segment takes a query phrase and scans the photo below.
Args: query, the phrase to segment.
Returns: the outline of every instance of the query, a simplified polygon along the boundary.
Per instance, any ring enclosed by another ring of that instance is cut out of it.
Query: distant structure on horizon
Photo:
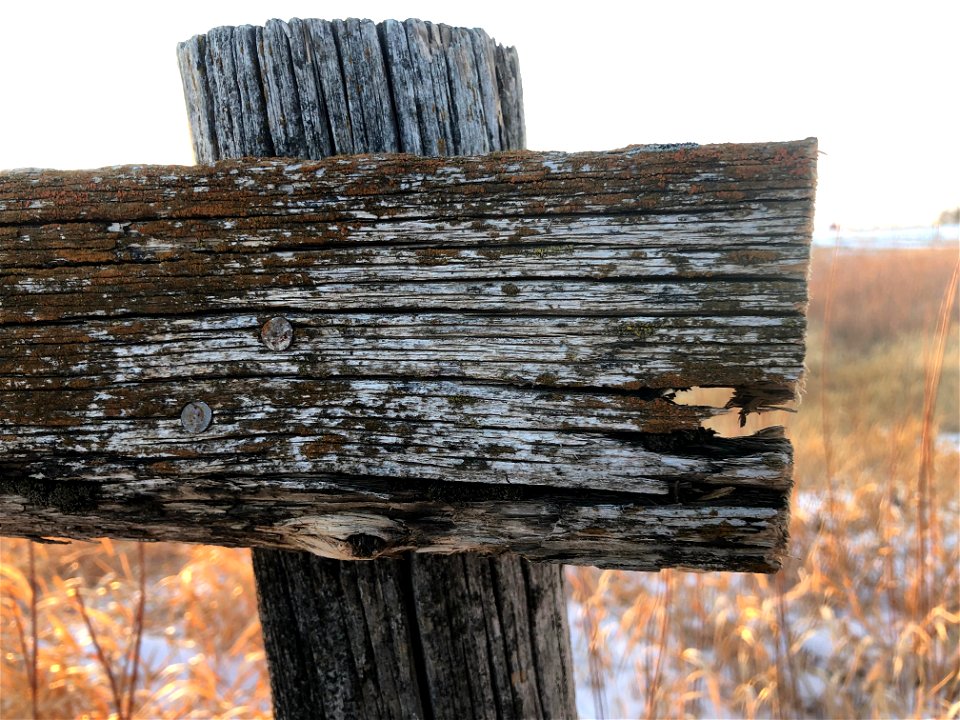
[[[879,228],[863,230],[847,230],[833,223],[828,231],[818,231],[813,233],[813,244],[820,246],[835,246],[853,249],[898,249],[937,247],[960,243],[960,223],[955,221],[926,227],[898,228]],[[946,212],[941,215],[943,219]]]
[[[938,220],[938,225],[960,225],[960,206],[959,206],[951,210],[946,210],[941,213]]]

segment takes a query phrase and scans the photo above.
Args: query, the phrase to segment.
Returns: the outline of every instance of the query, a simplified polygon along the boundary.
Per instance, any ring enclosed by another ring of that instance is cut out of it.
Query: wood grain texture
[[[185,184],[179,170],[124,169],[112,200],[103,175],[62,178],[38,196],[18,195],[17,182],[40,187],[42,172],[9,178],[0,205],[4,347],[0,354],[4,414],[0,419],[0,533],[28,535],[110,535],[305,549],[334,558],[388,557],[409,551],[515,551],[532,558],[650,569],[677,565],[713,569],[769,570],[777,566],[785,541],[791,448],[775,432],[744,440],[711,439],[697,424],[715,410],[674,405],[670,389],[695,384],[734,386],[740,407],[756,410],[792,394],[801,366],[806,251],[812,202],[813,144],[766,146],[769,154],[709,160],[710,147],[632,148],[613,186],[597,185],[604,157],[514,154],[469,162],[369,156],[321,164],[292,160],[197,169]],[[307,624],[268,638],[273,672],[279,717],[322,706],[333,716],[474,715],[481,707],[503,717],[562,716],[571,706],[558,574],[546,579],[545,601],[532,600],[541,574],[515,559],[419,557],[402,565],[383,560],[349,578],[346,566],[273,553],[294,563],[285,569],[257,554],[261,592],[313,604],[273,614]],[[294,21],[212,33],[181,48],[186,87],[205,97],[192,112],[198,157],[209,160],[251,153],[313,156],[352,151],[489,152],[522,142],[522,123],[502,115],[520,97],[515,55],[494,47],[482,33],[421,24]],[[279,312],[292,321],[295,341],[288,350],[268,351],[257,339],[261,324]],[[190,399],[210,403],[215,422],[199,436],[184,436],[178,413]],[[308,659],[326,655],[333,675],[354,664],[349,681],[319,688]],[[422,90],[398,97],[397,82],[420,73]],[[480,651],[457,644],[469,635],[486,638]],[[389,607],[414,606],[389,623]],[[443,96],[453,109],[428,111]],[[319,625],[332,629],[322,637],[306,637]],[[341,617],[361,610],[361,624]]]
[[[697,429],[716,409],[677,406],[670,391],[700,385],[738,388],[732,403],[752,412],[791,398],[802,371],[806,266],[813,193],[814,142],[669,148],[642,146],[605,154],[509,153],[472,159],[379,155],[323,160],[228,161],[201,167],[130,167],[79,172],[21,171],[0,174],[0,400],[0,447],[8,476],[95,488],[99,507],[129,501],[124,481],[151,487],[155,503],[196,517],[205,541],[303,548],[337,558],[396,555],[410,549],[516,551],[535,557],[622,567],[658,567],[674,561],[701,567],[775,567],[782,544],[790,470],[790,448],[782,439],[708,440]],[[661,553],[660,546],[623,543],[623,537],[703,545],[701,505],[681,512],[675,525],[647,506],[699,502],[717,491],[724,540],[745,552],[738,560]],[[549,534],[530,508],[500,503],[481,526],[447,501],[459,483],[479,487],[483,500],[520,499],[582,504],[567,523],[555,515]],[[213,523],[209,491],[184,501],[215,482],[275,498],[270,520],[242,508]],[[191,400],[209,404],[214,422],[198,436],[180,425],[180,410]],[[259,333],[272,315],[289,320],[294,337],[288,348],[270,350]],[[644,507],[641,520],[623,508],[614,523],[606,515],[609,493]],[[448,519],[428,528],[406,507],[419,487],[424,512]],[[380,137],[385,119],[370,113],[355,119]],[[15,522],[29,535],[56,531],[40,520],[25,526],[22,514]],[[92,527],[71,532],[85,537],[107,526],[101,514],[87,513]],[[371,31],[353,28],[350,42],[367,48]],[[118,517],[116,531],[161,538],[145,525],[126,531]],[[243,539],[226,527],[247,513]],[[377,539],[367,548],[348,539],[357,536]],[[598,557],[598,537],[604,537],[609,558]],[[454,60],[473,63],[462,45]]]
[[[342,492],[336,521],[314,519],[324,493],[310,483],[325,476],[324,488],[354,488],[361,508],[367,487],[376,487],[386,514],[412,483],[487,484],[494,498],[514,487],[644,496],[697,498],[726,487],[722,507],[732,509],[750,487],[782,496],[789,488],[789,447],[779,438],[704,443],[696,428],[713,410],[678,407],[669,400],[670,389],[706,385],[739,388],[734,404],[755,411],[790,398],[802,371],[806,263],[813,201],[815,142],[638,147],[611,153],[504,153],[471,159],[373,155],[323,160],[230,161],[190,168],[136,166],[83,172],[21,171],[0,174],[0,358],[4,467],[9,477],[89,487],[109,506],[118,479],[178,489],[154,501],[179,507],[187,484],[229,483],[319,492],[306,503],[289,502],[287,514],[248,534],[249,545],[306,547],[336,557],[429,550],[511,550],[573,562],[590,533],[616,534],[609,524],[573,524],[575,534],[541,552],[528,547],[538,523],[516,535],[490,527],[462,535],[396,529],[396,518],[384,517],[375,553],[357,552],[347,543]],[[445,63],[471,82],[450,82],[451,93],[473,110],[458,120],[454,141],[482,151],[501,146],[488,117],[497,107],[473,69],[478,62],[495,72],[497,54],[474,35],[436,27],[449,36]],[[273,147],[332,146],[274,97],[290,96],[293,24],[264,27],[256,45],[265,79],[263,103],[287,119],[283,135],[270,135]],[[392,148],[402,138],[366,65],[342,70],[351,126],[367,146]],[[351,51],[383,64],[376,27],[356,20],[325,27]],[[294,343],[284,351],[268,351],[257,334],[264,321],[279,312],[294,325]],[[215,421],[200,437],[183,432],[179,409],[194,399],[212,407]],[[783,528],[770,525],[759,535],[751,529],[732,533],[745,549],[756,539],[771,568],[777,565],[770,538],[783,538]],[[641,546],[599,564],[657,567]],[[265,137],[236,117],[218,140],[228,153],[232,136]],[[203,521],[204,541],[239,542],[220,523]],[[218,116],[243,98],[239,84],[224,88]],[[249,45],[246,31],[216,41],[236,54]],[[350,93],[374,93],[356,101],[382,109],[358,111]],[[48,524],[24,525],[22,534],[51,533]],[[72,531],[87,537],[105,518],[89,513],[91,528]],[[783,522],[764,499],[764,523]],[[402,51],[387,43],[386,57],[402,61]]]
[[[691,148],[670,151],[636,148],[619,153],[498,155],[493,158],[435,160],[396,155],[318,162],[272,160],[190,168],[137,167],[83,172],[32,171],[0,174],[1,320],[23,344],[50,345],[46,331],[31,330],[38,323],[67,323],[54,356],[37,350],[26,363],[0,355],[0,367],[21,378],[20,387],[39,387],[62,376],[62,366],[94,361],[101,375],[121,381],[183,373],[168,352],[201,358],[196,373],[229,362],[249,375],[280,370],[301,377],[444,377],[519,386],[642,388],[757,385],[791,392],[802,372],[805,286],[812,194],[813,143]],[[265,357],[251,335],[269,313],[283,313],[296,325],[296,342],[289,353]],[[727,209],[700,221],[697,208],[665,221],[659,210],[670,212],[700,196]],[[97,331],[98,343],[68,341],[77,322]],[[769,206],[787,203],[793,216],[780,217]],[[709,174],[711,190],[697,183]]]
[[[573,673],[560,566],[526,561],[508,553],[492,556],[433,555],[423,561],[411,553],[398,560],[381,559],[362,563],[340,562],[309,553],[254,548],[253,559],[276,717],[452,717],[461,697],[497,697],[495,706],[474,705],[456,712],[463,718],[489,716],[495,707],[500,717],[572,717],[575,713]],[[403,23],[387,21],[377,26],[385,64],[372,68],[388,78],[397,126],[397,145],[386,150],[433,155],[453,155],[467,152],[454,141],[446,50],[440,26],[409,19]],[[315,159],[329,155],[371,150],[348,120],[358,109],[347,106],[338,34],[342,24],[298,19],[273,25],[283,28],[290,46],[298,102],[284,102],[304,124],[303,144],[292,154]],[[191,108],[207,107],[211,93],[202,74],[244,87],[257,73],[258,59],[239,46],[246,65],[236,68],[207,53],[203,35],[180,45],[186,99]],[[494,44],[482,31],[471,30],[476,42],[496,47],[502,149],[523,148],[522,94],[516,51]],[[251,102],[233,103],[228,110],[258,131],[283,133],[275,124],[278,114]],[[224,123],[191,124],[201,162],[214,161],[218,134],[230,131],[229,114]],[[223,157],[271,154],[255,141],[235,146]],[[426,633],[427,620],[455,612],[468,623],[434,622]],[[516,644],[508,650],[486,640],[507,633]],[[466,673],[466,666],[478,664],[497,670],[482,676]],[[261,29],[220,29],[245,40]],[[481,573],[493,581],[482,583],[483,593],[467,591]],[[457,136],[468,139],[476,130],[462,127]],[[463,693],[457,698],[444,691],[456,685]]]
[[[410,549],[516,551],[531,557],[646,569],[677,561],[703,567],[776,567],[790,485],[790,447],[778,436],[747,441],[704,438],[698,427],[718,409],[675,405],[671,390],[698,385],[737,387],[752,411],[789,398],[802,372],[806,258],[812,200],[814,144],[807,142],[747,146],[639,147],[608,154],[511,153],[479,158],[426,158],[386,155],[342,159],[229,161],[193,168],[135,167],[79,172],[23,171],[0,174],[0,364],[4,465],[9,476],[94,488],[98,506],[129,504],[129,484],[151,487],[155,504],[194,517],[203,541],[304,548],[335,558],[396,555]],[[703,550],[702,506],[697,503],[666,520],[658,507],[703,502],[718,490],[723,540],[745,552],[738,560]],[[248,507],[212,523],[209,485],[219,483],[252,493]],[[520,505],[496,504],[483,524],[471,523],[468,509],[449,504],[460,483],[472,500],[524,500]],[[214,422],[198,436],[180,425],[180,410],[191,400],[209,404]],[[272,315],[289,320],[294,335],[288,348],[270,350],[259,333]],[[547,534],[534,500],[582,506],[552,517]],[[690,545],[686,553],[622,541],[639,538]],[[625,508],[608,518],[611,495],[643,507],[640,519]],[[103,531],[105,517],[89,512],[91,527],[71,530],[80,537]],[[147,524],[127,531],[119,517],[110,530],[160,538]],[[269,523],[254,501],[266,492],[274,499]],[[28,525],[16,520],[30,535],[56,531],[40,520]],[[419,491],[422,512],[445,523],[423,523],[410,491]],[[242,537],[225,527],[247,513]],[[711,219],[698,220],[700,199]],[[610,558],[597,556],[602,536]]]

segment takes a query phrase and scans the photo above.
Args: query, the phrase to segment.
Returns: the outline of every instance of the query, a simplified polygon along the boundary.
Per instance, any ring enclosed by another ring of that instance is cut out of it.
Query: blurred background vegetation
[[[959,257],[957,247],[852,252],[818,247],[812,260],[806,391],[798,412],[753,416],[742,431],[733,416],[717,418],[714,428],[728,435],[749,433],[769,424],[785,424],[797,452],[790,553],[782,571],[773,576],[666,571],[655,574],[567,568],[569,610],[578,679],[578,706],[583,717],[959,717],[960,711],[960,497],[958,493],[960,362],[956,294]],[[248,551],[199,546],[111,542],[40,545],[21,540],[0,540],[0,715],[4,718],[136,717],[145,718],[269,717],[269,690]],[[729,394],[718,390],[693,392],[690,401],[723,402]]]

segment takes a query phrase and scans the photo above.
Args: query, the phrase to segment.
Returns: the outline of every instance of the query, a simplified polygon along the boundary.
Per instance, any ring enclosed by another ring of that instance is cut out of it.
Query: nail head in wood
[[[293,329],[291,323],[284,317],[277,316],[270,319],[262,326],[261,333],[261,341],[270,349],[276,351],[282,351],[287,349],[291,344],[293,336]]]
[[[192,434],[199,434],[206,430],[210,425],[212,418],[212,410],[205,402],[199,401],[193,401],[185,405],[181,413],[181,424],[186,431]]]

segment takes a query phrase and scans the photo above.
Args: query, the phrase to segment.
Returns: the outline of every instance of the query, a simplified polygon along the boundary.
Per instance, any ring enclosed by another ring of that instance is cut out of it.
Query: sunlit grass
[[[752,432],[766,424],[785,424],[797,451],[790,551],[782,572],[772,576],[671,571],[651,574],[568,568],[571,620],[578,646],[579,705],[587,716],[746,717],[960,717],[960,505],[956,443],[935,443],[925,488],[920,482],[924,414],[939,308],[957,258],[956,249],[865,253],[818,251],[813,258],[807,383],[800,412],[752,416],[743,430],[732,416],[716,419],[713,427],[726,434]],[[248,551],[164,544],[145,546],[146,600],[136,682],[131,692],[137,633],[140,578],[137,543],[116,542],[34,545],[36,601],[31,586],[28,541],[4,539],[0,545],[0,717],[32,718],[33,611],[36,615],[36,702],[40,717],[138,717],[263,717],[270,713],[269,691]],[[953,306],[935,412],[926,426],[927,434],[960,433],[960,345]],[[832,275],[830,325],[823,327],[824,301]],[[917,523],[923,494],[927,509],[924,524]],[[78,593],[97,644],[83,618]]]
[[[785,424],[796,451],[790,554],[777,576],[683,573],[637,574],[568,567],[574,617],[583,634],[579,655],[606,673],[581,671],[580,710],[593,717],[957,717],[960,713],[960,471],[956,441],[945,435],[930,459],[923,460],[924,410],[940,303],[951,281],[957,250],[816,254],[813,265],[807,383],[800,412],[753,416],[742,431],[732,417],[717,418],[712,427],[727,435],[751,432],[766,424]],[[947,333],[935,413],[925,430],[934,436],[960,430],[960,350],[955,305],[947,310],[953,328]],[[931,462],[926,533],[917,516],[923,500],[918,482],[924,462]],[[837,262],[830,328],[822,324],[830,261]],[[723,401],[723,391],[708,391],[689,399]],[[671,635],[661,637],[666,613]]]
[[[249,551],[200,546],[102,541],[98,543],[76,543],[60,546],[35,544],[38,624],[37,666],[39,716],[46,718],[101,717],[173,718],[258,717],[269,715],[270,701]],[[30,665],[23,658],[31,653],[29,636],[22,643],[18,627],[28,628],[31,591],[27,567],[28,541],[4,538],[0,574],[3,620],[0,630],[0,718],[31,718]],[[145,549],[146,597],[138,675],[131,694],[131,649],[136,645],[139,578],[138,548]],[[109,682],[108,667],[116,682]]]

